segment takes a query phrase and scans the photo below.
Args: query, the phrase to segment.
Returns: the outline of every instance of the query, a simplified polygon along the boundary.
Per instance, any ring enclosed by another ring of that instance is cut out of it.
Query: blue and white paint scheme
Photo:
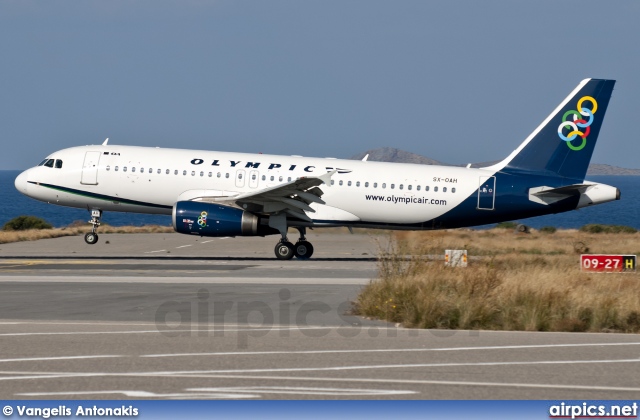
[[[104,211],[114,211],[172,215],[174,229],[181,233],[205,236],[224,236],[281,234],[275,249],[277,259],[310,258],[314,247],[304,238],[306,228],[341,226],[412,230],[441,229],[480,225],[567,211],[620,199],[619,189],[584,180],[615,82],[611,80],[587,79],[581,82],[514,152],[497,164],[481,168],[421,165],[287,156],[109,145],[107,140],[101,145],[75,147],[54,152],[38,165],[23,172],[15,179],[15,186],[21,193],[38,200],[69,207],[85,208],[91,212],[93,228],[84,238],[90,245],[98,241],[97,229]],[[287,238],[287,227],[298,228],[301,238],[293,245]]]

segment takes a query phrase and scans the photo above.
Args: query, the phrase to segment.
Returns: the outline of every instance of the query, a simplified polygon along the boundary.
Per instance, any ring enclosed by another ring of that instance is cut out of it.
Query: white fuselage
[[[64,206],[111,211],[157,214],[171,214],[171,207],[178,201],[204,196],[225,197],[255,191],[289,182],[298,178],[323,175],[335,169],[330,186],[322,185],[324,205],[314,203],[310,206],[317,212],[306,212],[316,225],[347,224],[351,222],[367,222],[375,224],[411,224],[433,219],[456,207],[477,190],[481,179],[493,176],[495,171],[469,168],[287,156],[125,146],[100,145],[69,148],[51,154],[48,158],[62,161],[62,168],[38,166],[25,171],[16,181],[16,187],[23,193],[39,200]]]

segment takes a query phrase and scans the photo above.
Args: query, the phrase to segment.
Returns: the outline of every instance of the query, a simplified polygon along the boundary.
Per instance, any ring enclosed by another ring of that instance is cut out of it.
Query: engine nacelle
[[[174,204],[172,215],[172,223],[175,231],[185,234],[196,234],[202,236],[220,237],[227,236],[262,236],[279,233],[278,231],[268,226],[268,219],[259,217],[251,213],[233,207],[210,203],[190,201],[179,201]]]

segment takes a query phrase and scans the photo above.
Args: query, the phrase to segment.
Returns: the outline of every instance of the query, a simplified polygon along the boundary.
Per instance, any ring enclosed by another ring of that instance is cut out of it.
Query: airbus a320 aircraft
[[[387,229],[418,230],[466,227],[568,211],[620,199],[618,188],[584,180],[615,82],[611,80],[586,79],[581,82],[514,152],[497,164],[481,168],[421,165],[287,156],[108,145],[106,140],[102,145],[74,147],[52,153],[37,166],[23,172],[15,179],[15,186],[21,193],[41,201],[64,206],[86,208],[91,214],[92,231],[84,236],[88,245],[98,242],[97,229],[104,211],[128,212],[172,215],[173,229],[184,234],[218,237],[281,235],[274,251],[278,259],[310,258],[314,248],[305,238],[306,228],[343,226]],[[294,245],[287,238],[287,227],[294,227],[301,234]]]

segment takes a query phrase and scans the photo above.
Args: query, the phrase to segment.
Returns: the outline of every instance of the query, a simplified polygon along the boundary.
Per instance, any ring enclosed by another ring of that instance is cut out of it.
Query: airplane
[[[24,171],[15,179],[15,186],[21,193],[40,201],[70,207],[85,208],[90,212],[92,229],[84,238],[87,244],[96,244],[103,211],[172,215],[173,229],[182,234],[217,237],[281,235],[274,252],[278,259],[310,259],[315,248],[305,237],[307,228],[335,227],[413,230],[447,229],[482,225],[573,210],[620,199],[620,191],[615,187],[584,180],[614,85],[614,80],[584,79],[508,157],[493,165],[479,168],[396,163],[320,158],[112,145],[106,140],[100,145],[73,147],[52,153],[37,166]],[[298,229],[299,237],[294,245],[287,237],[288,227]]]

